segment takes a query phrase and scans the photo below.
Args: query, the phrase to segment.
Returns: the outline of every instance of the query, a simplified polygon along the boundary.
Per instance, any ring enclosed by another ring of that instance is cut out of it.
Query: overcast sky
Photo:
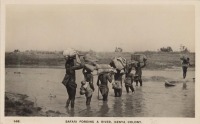
[[[115,47],[120,47],[125,51],[135,51],[156,50],[162,47],[171,46],[175,50],[179,50],[181,44],[185,45],[191,51],[195,51],[195,11],[193,5],[119,5],[80,5],[76,4],[72,5],[57,5],[6,5],[6,51],[12,51],[15,49],[20,49],[21,51],[28,50],[63,50],[68,47],[72,47],[79,50],[87,50],[91,49],[97,51],[114,51]]]

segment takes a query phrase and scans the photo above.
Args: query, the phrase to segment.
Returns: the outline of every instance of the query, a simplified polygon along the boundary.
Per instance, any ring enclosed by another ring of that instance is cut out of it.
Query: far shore
[[[52,53],[38,52],[19,52],[15,53],[11,52],[10,53],[6,52],[5,55],[5,67],[8,68],[47,68],[64,69],[65,67],[65,60],[62,54],[63,53],[50,52]],[[190,63],[193,65],[188,68],[192,69],[191,68],[195,69],[195,53],[190,53],[170,52],[154,52],[146,51],[144,52],[135,52],[138,54],[142,54],[146,55],[147,59],[147,66],[144,68],[147,70],[158,70],[173,69],[180,68],[181,66],[181,62],[180,58],[183,54],[187,54],[187,55],[190,59]],[[97,64],[109,64],[112,60],[113,57],[119,56],[123,57],[128,61],[132,60],[131,59],[131,55],[134,53],[123,52],[119,53],[113,52],[91,52],[90,50],[89,54],[96,56],[98,60]],[[81,61],[83,61],[82,58]]]

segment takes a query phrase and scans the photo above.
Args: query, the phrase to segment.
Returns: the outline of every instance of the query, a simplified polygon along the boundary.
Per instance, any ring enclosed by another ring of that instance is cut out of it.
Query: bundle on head
[[[136,61],[141,63],[147,60],[147,57],[143,54],[132,54],[131,56],[131,60]]]
[[[121,70],[125,68],[126,64],[127,63],[125,58],[121,57],[115,57],[115,59],[114,57],[110,63],[111,66],[116,69]]]
[[[71,48],[68,48],[63,51],[63,56],[67,58],[70,57],[75,57],[78,53],[75,49]]]
[[[186,55],[179,55],[181,56],[180,59],[183,60],[188,60],[190,58]]]

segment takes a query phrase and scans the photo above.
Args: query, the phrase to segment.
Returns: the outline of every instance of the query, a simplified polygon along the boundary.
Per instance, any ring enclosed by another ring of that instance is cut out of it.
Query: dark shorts
[[[184,73],[188,72],[187,71],[187,67],[185,66],[182,67]]]
[[[73,88],[69,86],[66,86],[67,92],[70,100],[71,99],[75,99],[76,92],[76,88]]]
[[[136,81],[140,81],[141,80],[141,76],[135,76],[134,79]]]
[[[63,84],[64,86],[65,84],[65,88],[66,87],[69,98],[70,99],[75,99],[77,84],[76,85],[75,80],[72,78],[70,77],[72,76],[66,75],[65,76],[62,82]]]
[[[107,95],[109,91],[109,89],[107,85],[100,85],[99,88],[102,95]]]

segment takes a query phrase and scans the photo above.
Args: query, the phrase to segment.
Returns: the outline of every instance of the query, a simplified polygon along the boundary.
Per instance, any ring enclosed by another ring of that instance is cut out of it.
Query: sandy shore
[[[32,101],[28,100],[28,96],[23,94],[19,94],[7,92],[5,92],[5,116],[41,116],[54,117],[65,116],[65,114],[58,111],[54,111],[50,110],[46,111],[43,111],[41,107],[37,107]]]

